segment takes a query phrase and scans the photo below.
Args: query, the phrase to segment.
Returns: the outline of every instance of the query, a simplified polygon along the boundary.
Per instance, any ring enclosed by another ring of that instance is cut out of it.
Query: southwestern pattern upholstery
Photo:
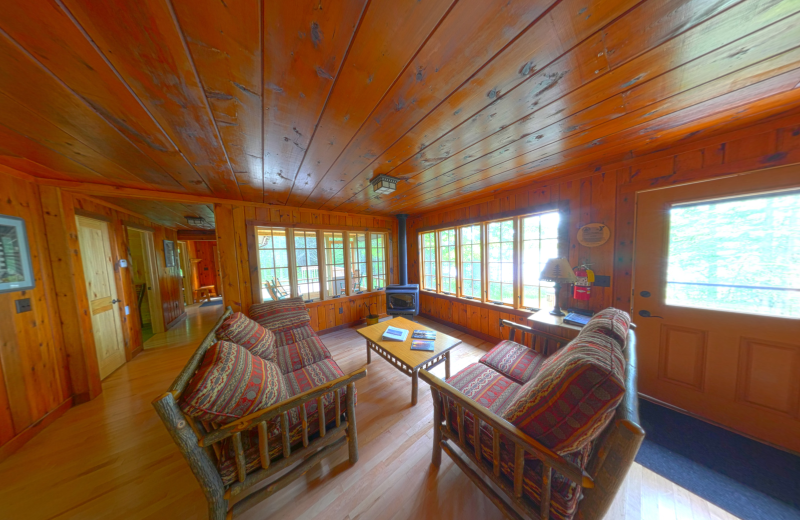
[[[286,375],[286,379],[290,398],[304,392],[345,375],[332,359],[327,359]],[[237,477],[232,441],[223,442],[218,468],[223,481],[226,485],[235,481]],[[260,467],[260,458],[258,442],[258,434],[256,430],[242,437],[243,448],[245,453],[246,471],[250,472]],[[299,407],[289,410],[290,442],[294,450],[302,445],[301,413]],[[270,422],[268,440],[270,459],[282,458],[282,442],[276,419]],[[319,433],[319,420],[316,400],[305,403],[310,437]],[[326,394],[322,400],[328,425],[335,425],[335,402],[330,394]],[[345,411],[345,393],[342,389],[340,393],[340,410]]]
[[[326,359],[330,359],[330,354],[318,336],[314,335],[305,339],[301,339],[296,343],[277,347],[276,350],[277,363],[282,373],[286,374]]]
[[[308,323],[289,329],[285,329],[275,333],[274,334],[276,342],[276,346],[282,346],[292,344],[317,335],[309,323]]]
[[[548,357],[542,355],[512,341],[502,341],[476,363],[468,366],[446,381],[447,385],[439,388],[436,376],[422,377],[431,384],[433,396],[440,402],[441,418],[447,417],[449,422],[439,426],[449,432],[449,442],[460,439],[458,432],[458,396],[468,397],[487,409],[502,425],[503,419],[559,455],[574,468],[594,472],[595,488],[583,488],[580,479],[566,477],[556,469],[552,469],[549,518],[562,520],[602,518],[635,456],[644,434],[639,425],[636,401],[635,343],[628,314],[613,308],[598,313],[575,339]],[[481,443],[479,452],[484,465],[468,476],[473,479],[505,482],[505,492],[509,498],[514,487],[515,441],[500,432],[499,476],[491,475],[494,461],[493,439],[494,429],[485,419],[480,422]],[[542,497],[542,460],[526,452],[522,483],[524,502],[534,511],[538,512]],[[463,409],[464,433],[461,450],[475,461],[475,416],[467,409]],[[606,475],[616,475],[611,482],[598,486],[598,479]],[[440,442],[435,435],[433,460],[435,465],[440,458],[436,452]],[[448,398],[445,388],[458,390]],[[618,407],[623,398],[626,403],[620,414]],[[581,504],[586,502],[589,509],[584,511]],[[521,327],[527,332],[536,335],[535,331]],[[605,464],[602,475],[597,470]],[[614,428],[608,425],[614,419]]]
[[[217,338],[221,340],[225,340],[242,346],[254,355],[272,362],[277,362],[277,354],[275,350],[276,339],[274,334],[238,311],[226,319],[217,331]]]
[[[491,367],[521,385],[526,383],[531,380],[538,370],[544,359],[544,356],[530,348],[512,341],[504,340],[499,343],[488,353],[481,357],[479,362]]]
[[[616,348],[608,336],[591,332],[581,332],[576,339],[546,359],[533,379],[522,387],[503,414],[504,418],[557,453],[563,454],[579,450],[605,427],[612,416],[624,393],[624,359],[620,350]]]
[[[283,300],[266,302],[252,305],[249,312],[250,318],[254,320],[264,327],[274,332],[278,332],[293,328],[310,322],[310,317],[308,313],[301,297],[296,297]]]
[[[207,351],[200,367],[181,396],[180,407],[187,414],[204,421],[225,424],[255,411],[268,407],[289,397],[286,382],[277,365],[253,355],[241,346],[221,340]]]

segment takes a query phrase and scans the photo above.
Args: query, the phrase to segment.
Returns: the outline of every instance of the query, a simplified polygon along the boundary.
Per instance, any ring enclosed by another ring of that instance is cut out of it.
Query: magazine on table
[[[413,339],[431,340],[435,340],[436,336],[436,331],[430,330],[414,330],[412,336]]]
[[[409,332],[408,330],[397,328],[398,327],[389,326],[383,334],[382,340],[405,341],[407,339]]]
[[[411,345],[411,350],[424,351],[430,351],[430,352],[434,351],[434,341],[426,340],[412,340]]]

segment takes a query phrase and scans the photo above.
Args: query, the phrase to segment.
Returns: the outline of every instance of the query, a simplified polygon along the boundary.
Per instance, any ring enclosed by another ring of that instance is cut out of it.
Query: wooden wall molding
[[[0,447],[0,464],[18,450],[26,443],[44,429],[66,413],[74,405],[72,396],[64,401],[57,407],[46,414],[41,418],[27,427],[7,442]]]
[[[451,221],[446,223],[424,226],[416,229],[417,234],[418,233],[463,226],[480,223],[507,219],[515,217],[547,212],[557,210],[568,213],[570,204],[562,202],[549,202],[535,206],[531,206],[500,212],[489,217],[485,216],[479,216]]]

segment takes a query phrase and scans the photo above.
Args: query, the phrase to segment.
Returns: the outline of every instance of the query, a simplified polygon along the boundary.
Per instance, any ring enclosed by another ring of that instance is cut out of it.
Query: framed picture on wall
[[[25,223],[22,219],[10,216],[0,215],[0,293],[20,291],[30,289],[35,286]]]
[[[175,245],[174,241],[168,240],[164,240],[164,249],[165,265],[168,269],[175,266]]]

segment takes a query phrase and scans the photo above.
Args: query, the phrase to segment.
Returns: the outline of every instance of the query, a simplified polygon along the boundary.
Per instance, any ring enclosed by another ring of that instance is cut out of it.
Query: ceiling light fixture
[[[214,227],[208,223],[204,218],[200,217],[185,217],[188,225],[199,228],[204,229],[210,229]]]
[[[380,174],[374,178],[370,181],[374,189],[375,193],[382,194],[389,194],[395,191],[398,179],[388,176],[389,175]]]

